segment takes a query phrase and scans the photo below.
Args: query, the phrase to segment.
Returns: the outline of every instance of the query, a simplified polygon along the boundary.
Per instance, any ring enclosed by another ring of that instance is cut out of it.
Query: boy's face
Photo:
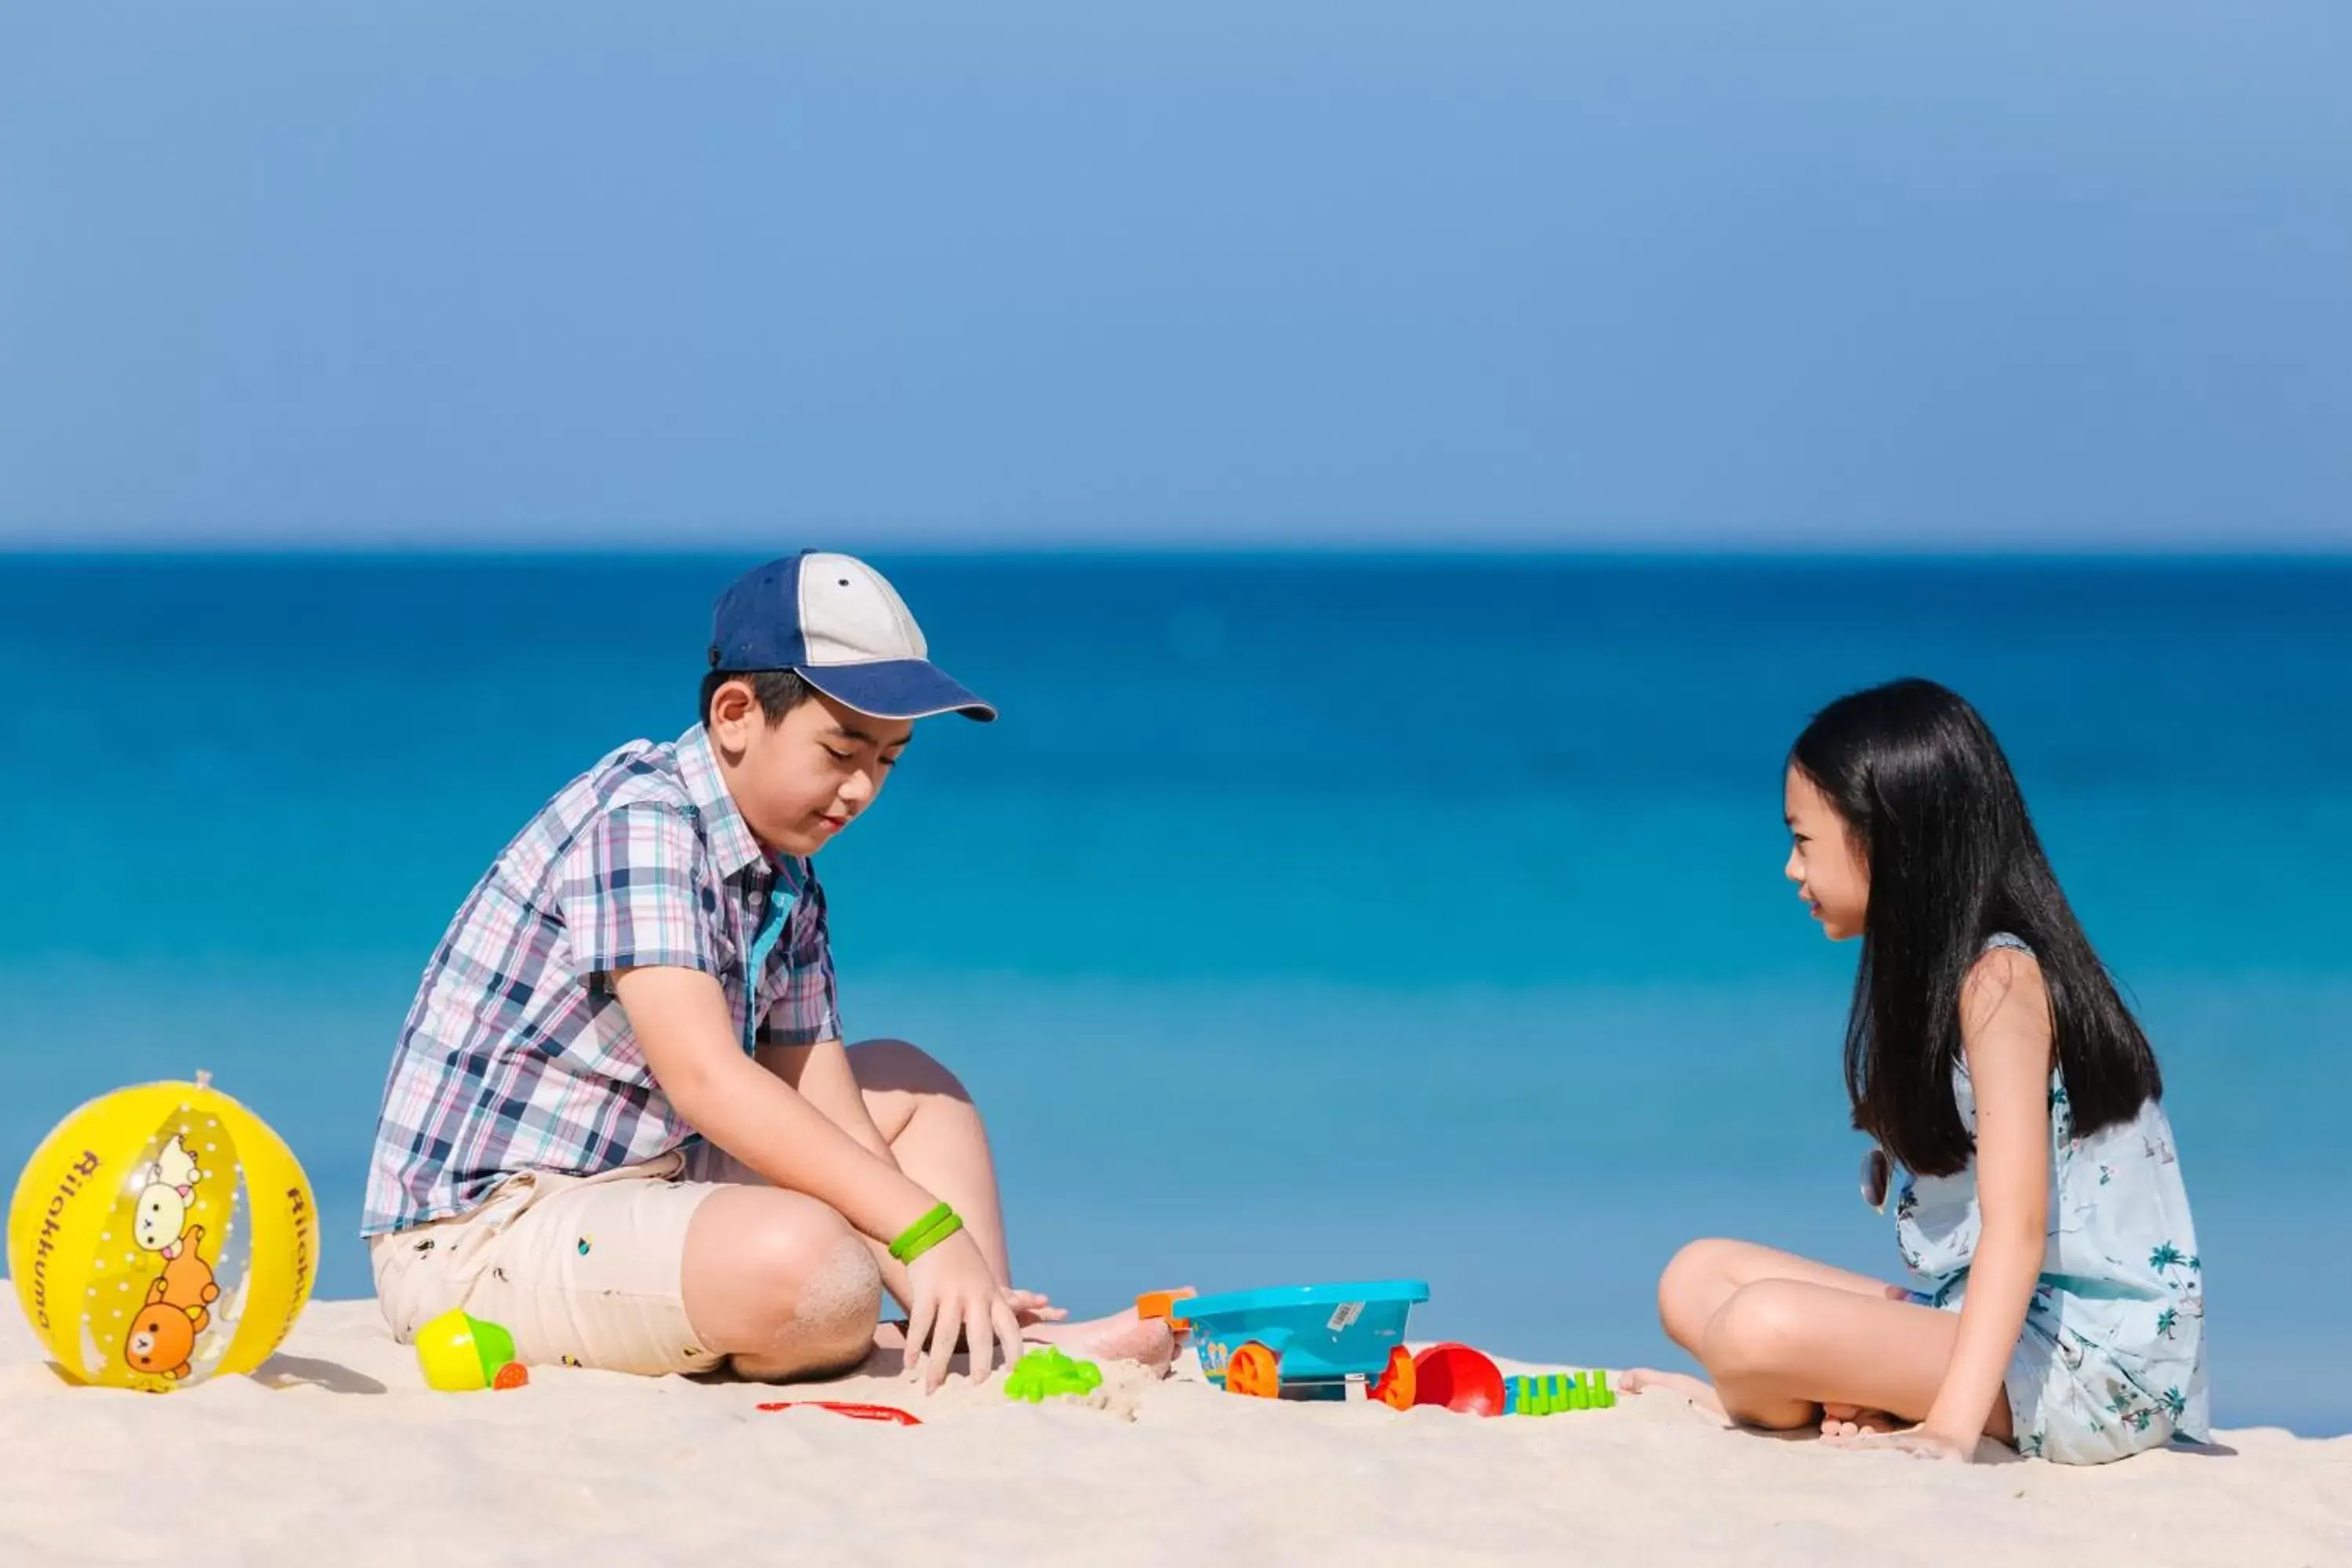
[[[1843,941],[1861,934],[1868,907],[1869,874],[1846,823],[1822,791],[1801,771],[1791,765],[1784,781],[1784,811],[1792,843],[1783,873],[1791,880],[1831,941]]]
[[[875,719],[816,693],[772,724],[758,705],[748,682],[730,681],[721,685],[711,700],[708,727],[732,797],[756,838],[769,850],[796,856],[812,856],[875,800],[912,731],[912,721]]]

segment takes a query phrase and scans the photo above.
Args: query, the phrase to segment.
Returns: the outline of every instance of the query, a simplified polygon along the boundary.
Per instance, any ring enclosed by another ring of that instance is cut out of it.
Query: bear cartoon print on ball
[[[142,1249],[162,1253],[167,1259],[176,1257],[200,1171],[194,1159],[185,1150],[181,1135],[173,1135],[146,1171],[134,1217],[133,1240]]]
[[[165,1305],[150,1305],[136,1313],[124,1346],[125,1362],[135,1370],[177,1382],[189,1376],[198,1326],[187,1313]]]
[[[212,1269],[201,1255],[204,1227],[192,1225],[171,1247],[162,1273],[151,1283],[146,1300],[133,1319],[125,1344],[125,1361],[135,1369],[177,1381],[188,1377],[195,1337],[210,1325],[210,1307],[221,1295]]]
[[[27,1320],[60,1370],[72,1381],[162,1392],[257,1367],[280,1344],[310,1296],[318,1256],[314,1202],[299,1163],[268,1125],[200,1077],[196,1083],[164,1082],[121,1089],[87,1103],[61,1121],[35,1152],[19,1181],[9,1210],[8,1266]]]

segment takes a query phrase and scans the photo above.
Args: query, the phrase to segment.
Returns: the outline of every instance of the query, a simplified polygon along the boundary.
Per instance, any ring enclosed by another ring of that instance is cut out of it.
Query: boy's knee
[[[854,1364],[869,1351],[883,1289],[880,1270],[868,1247],[838,1214],[813,1200],[761,1189],[717,1194],[705,1204],[711,1229],[688,1237],[688,1314],[710,1341],[733,1356],[748,1375],[772,1377],[814,1374]]]
[[[789,1219],[762,1228],[742,1259],[755,1289],[771,1300],[788,1304],[776,1327],[794,1338],[854,1340],[863,1350],[878,1314],[882,1285],[880,1271],[872,1254],[851,1226],[835,1212],[813,1203],[798,1206]]]
[[[941,1096],[969,1101],[971,1096],[951,1070],[915,1044],[902,1039],[881,1038],[859,1042],[848,1047],[848,1054],[860,1089],[869,1092],[896,1092]]]
[[[1803,1291],[1787,1281],[1768,1279],[1748,1284],[1733,1293],[1705,1327],[1700,1358],[1717,1379],[1768,1373],[1790,1364],[1808,1331]]]

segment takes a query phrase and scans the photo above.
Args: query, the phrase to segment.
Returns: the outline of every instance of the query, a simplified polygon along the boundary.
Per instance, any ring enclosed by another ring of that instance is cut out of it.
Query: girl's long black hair
[[[1869,868],[1868,907],[1845,1046],[1845,1073],[1856,1125],[1915,1173],[1948,1175],[1966,1166],[1972,1151],[1952,1093],[1953,1068],[1961,1049],[1959,997],[1967,976],[1990,935],[2008,931],[2032,946],[2049,994],[2055,1046],[2078,1137],[2130,1119],[2162,1089],[2158,1068],[2146,1037],[2084,933],[2051,870],[2006,758],[1982,718],[1956,692],[1916,678],[1858,691],[1823,708],[1797,740],[1789,760],[1835,805]]]

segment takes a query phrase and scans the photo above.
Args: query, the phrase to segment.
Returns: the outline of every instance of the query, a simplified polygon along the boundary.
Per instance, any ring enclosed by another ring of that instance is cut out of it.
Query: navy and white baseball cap
[[[926,639],[901,598],[879,572],[849,555],[812,551],[774,561],[746,574],[723,593],[716,604],[709,667],[725,672],[792,669],[816,690],[856,711],[880,718],[913,720],[955,711],[982,721],[994,720],[996,710],[929,661]]]

